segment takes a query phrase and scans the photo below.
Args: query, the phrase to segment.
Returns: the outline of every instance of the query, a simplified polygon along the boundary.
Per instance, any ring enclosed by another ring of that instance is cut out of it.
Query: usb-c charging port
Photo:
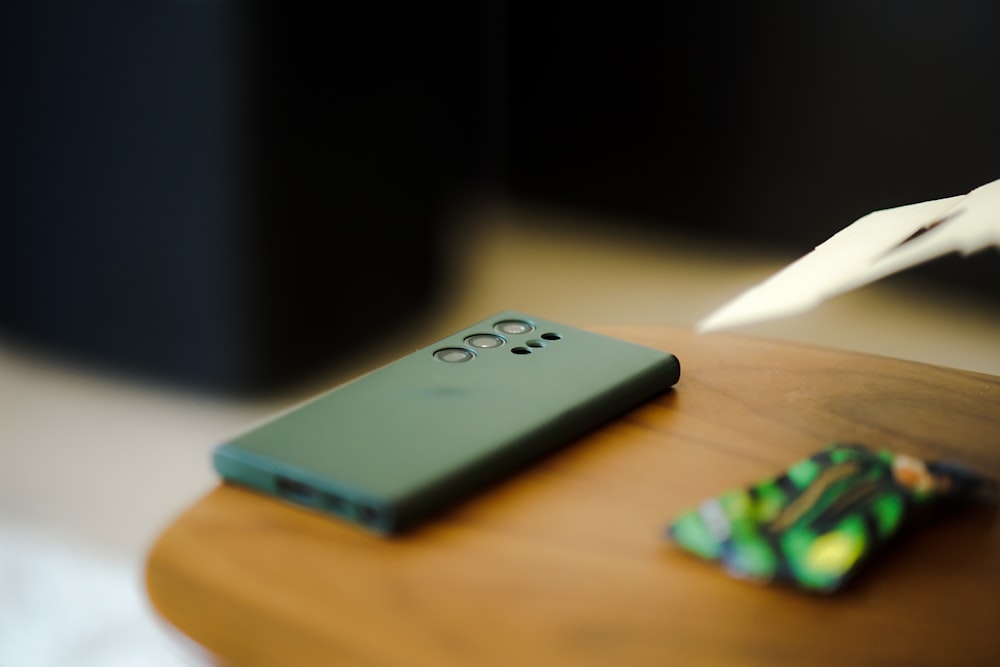
[[[378,519],[379,513],[375,507],[363,503],[353,502],[339,495],[325,491],[318,490],[308,484],[284,477],[277,477],[275,481],[276,487],[280,496],[288,500],[299,504],[321,509],[363,523],[373,523]]]
[[[303,504],[314,505],[318,497],[318,492],[310,486],[301,482],[282,477],[276,477],[276,483],[277,489],[280,495],[285,498],[292,501]]]

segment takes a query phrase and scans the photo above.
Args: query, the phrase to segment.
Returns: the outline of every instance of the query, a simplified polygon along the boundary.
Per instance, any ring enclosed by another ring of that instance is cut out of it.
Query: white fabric
[[[130,563],[15,526],[0,524],[0,667],[193,667],[206,664],[170,633],[148,605],[143,588],[141,564]]]

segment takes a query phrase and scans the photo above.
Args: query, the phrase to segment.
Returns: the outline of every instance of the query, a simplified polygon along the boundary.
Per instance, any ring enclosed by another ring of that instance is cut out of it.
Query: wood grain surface
[[[148,595],[161,616],[228,665],[286,665],[499,666],[826,665],[1000,665],[1000,517],[987,506],[957,513],[899,541],[846,590],[829,597],[739,581],[671,546],[662,531],[676,514],[715,493],[772,475],[834,440],[862,442],[930,459],[948,458],[1000,479],[1000,378],[885,358],[727,335],[698,336],[684,329],[634,326],[598,329],[604,333],[675,352],[683,366],[677,387],[513,478],[492,487],[432,523],[402,538],[384,539],[326,517],[223,484],[196,502],[164,532],[150,552],[147,568]]]

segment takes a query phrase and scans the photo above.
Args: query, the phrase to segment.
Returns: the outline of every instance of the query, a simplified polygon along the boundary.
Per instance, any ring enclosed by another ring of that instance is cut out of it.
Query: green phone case
[[[680,364],[673,354],[516,312],[502,312],[319,396],[215,448],[214,466],[223,479],[350,520],[380,534],[395,534],[560,447],[644,401],[672,387],[679,380]],[[531,330],[517,332],[519,327],[502,322],[527,322]]]

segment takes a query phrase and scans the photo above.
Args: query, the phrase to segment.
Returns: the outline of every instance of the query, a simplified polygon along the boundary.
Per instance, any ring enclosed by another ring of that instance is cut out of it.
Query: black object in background
[[[431,304],[438,290],[442,229],[451,195],[477,177],[478,145],[469,133],[479,117],[480,9],[458,3],[428,7],[357,3],[122,1],[41,1],[3,4],[0,17],[0,332],[5,338],[72,357],[186,385],[234,392],[268,391],[299,380],[353,354],[384,332],[405,327]]]
[[[872,2],[848,0],[834,3],[638,3],[512,2],[508,12],[510,126],[507,162],[510,193],[516,198],[614,218],[617,225],[678,226],[803,252],[871,210],[960,194],[1000,177],[1000,40],[1000,4],[986,0]],[[1000,261],[993,251],[963,259],[952,257],[914,270],[935,281],[998,296]]]
[[[994,34],[1000,6],[987,0],[802,3],[580,3],[560,2],[334,3],[156,0],[40,0],[0,5],[0,335],[68,355],[194,385],[238,391],[268,390],[331,366],[372,342],[372,332],[399,330],[433,306],[446,265],[451,203],[480,191],[500,192],[519,202],[562,205],[618,226],[682,227],[804,251],[870,210],[961,193],[999,177],[1000,55]],[[933,280],[997,296],[1000,267],[994,252],[965,259],[946,258],[915,270]]]

